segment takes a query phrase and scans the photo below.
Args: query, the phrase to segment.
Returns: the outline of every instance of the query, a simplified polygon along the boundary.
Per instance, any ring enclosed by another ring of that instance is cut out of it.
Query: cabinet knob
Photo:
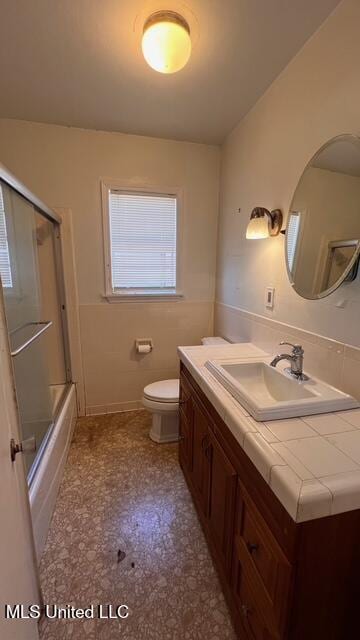
[[[246,545],[249,552],[251,554],[255,553],[258,549],[259,547],[260,546],[256,543],[247,542]]]
[[[248,616],[250,612],[250,608],[245,604],[242,604],[241,607],[241,612],[244,617],[246,617]]]

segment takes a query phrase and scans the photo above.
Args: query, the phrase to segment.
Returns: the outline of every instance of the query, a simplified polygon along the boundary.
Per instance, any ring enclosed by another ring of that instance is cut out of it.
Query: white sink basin
[[[270,367],[269,360],[263,359],[249,360],[231,361],[208,361],[205,365],[214,376],[251,415],[258,421],[267,421],[276,419],[296,417],[308,415],[349,409],[358,407],[359,403],[351,396],[315,378],[311,378],[306,381],[299,381],[292,377],[281,368]]]

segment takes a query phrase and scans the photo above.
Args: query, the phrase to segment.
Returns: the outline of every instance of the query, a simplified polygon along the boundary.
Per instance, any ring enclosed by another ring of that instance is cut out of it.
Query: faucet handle
[[[278,344],[283,345],[291,346],[292,347],[295,354],[303,354],[304,352],[302,345],[298,344],[294,344],[284,341],[282,341]]]

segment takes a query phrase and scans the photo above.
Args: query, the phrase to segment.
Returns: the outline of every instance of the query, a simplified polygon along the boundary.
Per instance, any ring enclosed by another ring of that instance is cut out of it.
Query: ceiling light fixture
[[[267,238],[276,236],[280,233],[283,219],[282,213],[278,208],[270,212],[270,211],[263,207],[256,207],[252,211],[246,232],[246,238],[250,240]]]
[[[189,59],[191,54],[191,42],[189,25],[183,17],[176,13],[171,11],[160,11],[151,15],[145,22],[142,40],[142,49],[145,60],[153,69],[161,73],[168,74],[177,72],[185,66]]]

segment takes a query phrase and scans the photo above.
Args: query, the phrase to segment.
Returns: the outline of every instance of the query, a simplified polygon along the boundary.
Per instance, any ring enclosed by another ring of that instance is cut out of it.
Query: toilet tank
[[[223,338],[219,337],[203,337],[201,341],[203,345],[206,345],[229,344],[229,342]]]

